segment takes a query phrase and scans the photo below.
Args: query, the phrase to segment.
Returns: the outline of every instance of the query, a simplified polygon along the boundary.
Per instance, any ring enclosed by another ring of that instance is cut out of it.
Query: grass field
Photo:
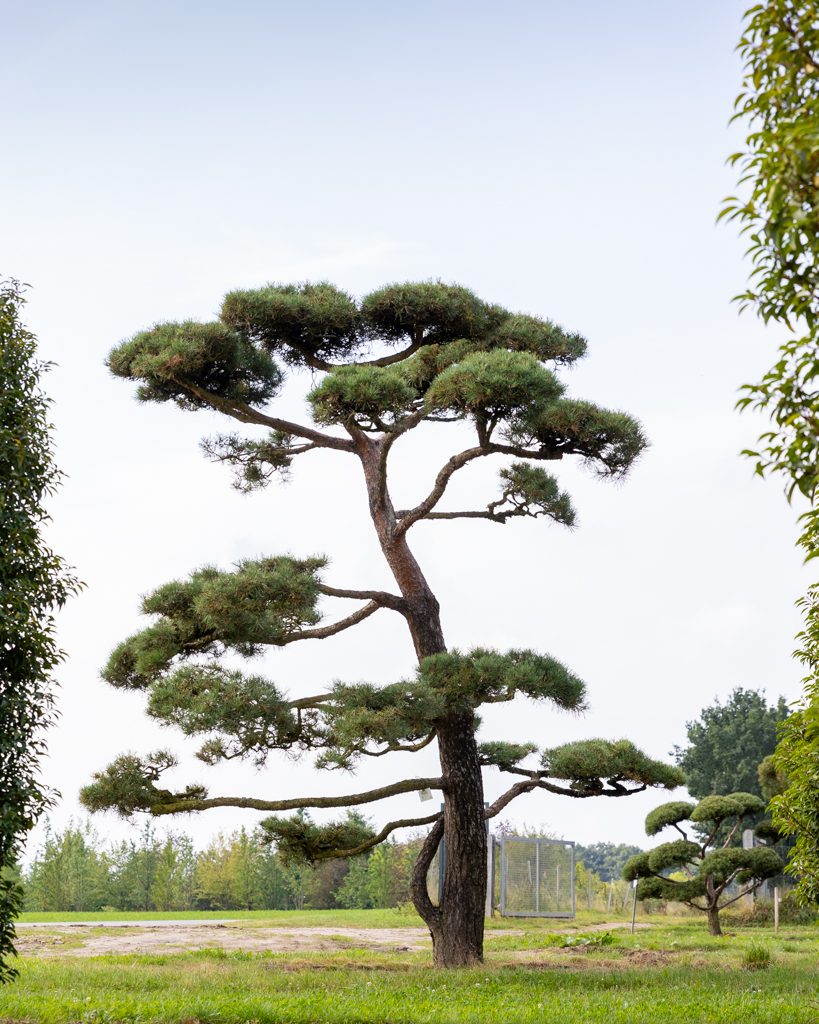
[[[340,1022],[453,1022],[540,1022],[557,1024],[804,1024],[819,1019],[819,932],[815,926],[785,926],[777,937],[766,928],[734,928],[722,939],[709,938],[702,919],[639,918],[654,926],[631,937],[625,929],[604,944],[562,948],[550,934],[551,929],[571,926],[574,939],[605,916],[583,914],[574,922],[506,920],[493,923],[487,934],[485,965],[478,970],[432,971],[429,951],[405,953],[349,947],[330,951],[275,953],[209,948],[178,954],[159,953],[76,957],[73,948],[61,956],[22,959],[20,982],[0,989],[0,1020],[60,1024],[66,1022],[207,1024]],[[419,921],[412,915],[386,911],[322,912],[253,915],[246,923],[249,935],[262,927],[411,927]]]

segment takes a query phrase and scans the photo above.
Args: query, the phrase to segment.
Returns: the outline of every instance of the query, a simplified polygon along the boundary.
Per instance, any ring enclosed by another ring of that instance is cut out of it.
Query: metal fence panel
[[[503,916],[575,917],[574,889],[574,843],[544,839],[502,837],[500,843],[500,911]]]
[[[574,843],[544,839],[504,837],[494,846],[498,854],[494,858],[495,883],[494,890],[499,897],[499,908],[502,916],[575,917]],[[433,905],[439,905],[445,866],[445,844],[442,840],[427,873],[427,888]]]

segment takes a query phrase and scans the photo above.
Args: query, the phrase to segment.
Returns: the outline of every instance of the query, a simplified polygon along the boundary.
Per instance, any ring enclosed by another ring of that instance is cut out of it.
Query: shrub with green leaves
[[[819,19],[815,3],[802,0],[768,0],[749,9],[738,49],[745,61],[744,89],[737,99],[735,119],[745,119],[749,130],[744,149],[730,159],[740,167],[745,194],[727,198],[722,216],[739,223],[748,237],[753,269],[747,290],[737,297],[742,305],[753,307],[764,321],[782,324],[791,333],[780,346],[775,363],[759,382],[745,386],[740,405],[769,413],[772,425],[760,438],[759,450],[744,453],[755,460],[758,474],[780,474],[789,501],[796,492],[808,499],[809,509],[800,516],[801,532],[798,542],[809,560],[819,557],[819,440],[817,430],[819,359],[819,64]],[[796,898],[805,906],[819,901],[819,625],[819,586],[812,586],[800,603],[806,621],[796,656],[806,668],[805,691],[799,705],[783,727],[774,765],[789,776],[789,788],[773,800],[774,823],[796,839],[787,870],[797,877]]]
[[[47,419],[50,401],[40,389],[40,379],[49,366],[36,358],[36,339],[22,324],[23,293],[18,281],[0,281],[0,610],[0,851],[0,983],[14,979],[17,973],[9,958],[14,954],[14,920],[20,910],[22,893],[11,874],[20,844],[50,800],[38,776],[38,762],[45,750],[44,729],[52,724],[55,716],[50,673],[63,657],[55,644],[53,614],[79,586],[61,559],[48,548],[42,537],[42,525],[48,517],[44,504],[59,483],[60,475],[53,462],[52,428]]]

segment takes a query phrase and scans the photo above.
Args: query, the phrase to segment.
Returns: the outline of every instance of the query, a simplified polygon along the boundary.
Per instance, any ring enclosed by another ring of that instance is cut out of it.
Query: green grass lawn
[[[0,1022],[132,1024],[206,1024],[342,1022],[413,1024],[420,1022],[595,1024],[803,1024],[819,1018],[819,932],[815,926],[784,926],[776,937],[771,929],[730,927],[725,938],[710,938],[700,918],[652,918],[655,927],[630,936],[627,931],[616,932],[613,944],[559,949],[547,936],[555,926],[573,926],[580,933],[602,915],[582,915],[577,921],[496,921],[487,936],[485,966],[475,970],[434,971],[428,953],[396,953],[352,948],[322,953],[254,953],[213,949],[181,954],[139,954],[85,958],[70,955],[21,961],[21,980],[0,990]],[[317,912],[265,916],[264,923],[277,926],[404,927],[417,923],[415,916],[387,911]],[[758,957],[760,945],[771,955],[769,967],[750,970],[747,961]]]

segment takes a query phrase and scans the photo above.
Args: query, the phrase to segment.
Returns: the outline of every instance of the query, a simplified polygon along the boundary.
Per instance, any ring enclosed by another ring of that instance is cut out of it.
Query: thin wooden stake
[[[774,919],[775,933],[778,933],[779,929],[779,888],[774,886]]]
[[[610,888],[608,897],[607,908],[607,914],[609,914],[611,909],[611,905],[613,893],[613,877],[610,881]]]

